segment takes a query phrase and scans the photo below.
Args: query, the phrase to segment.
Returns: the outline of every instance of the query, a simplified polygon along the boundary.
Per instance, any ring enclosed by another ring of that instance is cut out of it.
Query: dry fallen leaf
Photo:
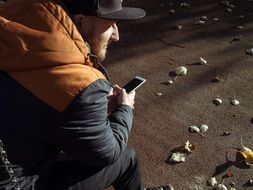
[[[240,151],[239,151],[245,159],[245,163],[250,166],[253,166],[253,154],[252,150],[251,150],[246,147],[244,147],[244,150]]]
[[[226,131],[220,136],[227,136],[231,135],[231,132]]]
[[[224,77],[221,76],[217,74],[214,76],[215,77],[211,79],[211,82],[219,82],[224,80]]]
[[[191,143],[189,142],[191,141],[187,140],[184,147],[185,150],[190,153],[194,152],[197,148],[197,145],[195,143]]]
[[[162,84],[169,85],[173,84],[173,80],[168,80],[166,81]]]
[[[207,65],[207,62],[204,58],[200,57],[199,60],[199,64],[203,65]]]
[[[175,75],[174,81],[176,81],[177,77],[180,75],[186,75],[187,73],[187,68],[183,66],[178,66],[180,67],[176,68],[175,72],[176,76]]]
[[[199,19],[203,20],[207,20],[207,17],[205,16],[203,16]]]
[[[222,104],[222,99],[218,98],[215,98],[213,101],[213,102],[215,105],[219,105]]]
[[[190,8],[192,6],[188,3],[183,3],[185,2],[181,3],[180,2],[180,7]]]
[[[241,138],[241,144],[242,148],[239,152],[244,158],[245,159],[245,163],[250,166],[253,166],[253,151],[250,149],[244,146],[242,142],[242,136]]]
[[[213,186],[213,188],[216,184],[217,186],[217,181],[215,177],[213,177],[208,180],[208,185]]]
[[[174,8],[173,10],[172,8],[170,11],[171,14],[174,14],[175,12]]]
[[[243,36],[237,36],[233,38],[230,42],[231,43],[239,41],[242,37]]]
[[[190,126],[189,128],[190,132],[195,132],[199,133],[200,131],[200,129],[196,126]]]
[[[196,126],[190,126],[189,129],[190,132],[195,133],[195,132],[199,134],[202,138],[206,137],[206,136],[202,134],[200,128]]]
[[[219,190],[227,190],[227,187],[225,185],[221,184],[219,184],[216,189]]]
[[[175,72],[177,75],[186,75],[187,73],[187,68],[183,66],[181,66],[177,68]]]
[[[247,183],[251,186],[253,186],[253,179],[249,179]]]
[[[231,98],[230,100],[231,104],[236,106],[239,105],[240,102],[236,99],[235,98]]]
[[[180,30],[184,27],[182,25],[176,25],[176,29]]]
[[[252,55],[253,55],[253,48],[249,49],[245,51],[247,53],[245,54]]]
[[[229,1],[222,1],[220,4],[228,6],[229,5]]]
[[[181,162],[185,162],[186,154],[184,153],[178,152],[174,152],[176,153],[173,153],[170,159],[170,161],[180,163]]]
[[[208,130],[208,126],[206,124],[202,124],[199,129],[200,129],[201,132],[206,132]]]
[[[245,27],[241,26],[237,26],[237,29],[243,29]]]
[[[205,23],[205,21],[204,20],[200,20],[195,23],[197,25],[204,25]]]
[[[162,93],[158,92],[155,94],[158,96],[162,96]]]

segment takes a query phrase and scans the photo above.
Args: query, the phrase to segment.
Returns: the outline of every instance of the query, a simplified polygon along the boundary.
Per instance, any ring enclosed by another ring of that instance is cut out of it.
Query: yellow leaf
[[[247,148],[241,151],[240,152],[245,159],[245,163],[248,165],[253,166],[253,151]]]

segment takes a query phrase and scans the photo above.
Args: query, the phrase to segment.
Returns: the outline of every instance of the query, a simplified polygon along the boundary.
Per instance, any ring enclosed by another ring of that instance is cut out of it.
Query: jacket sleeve
[[[98,80],[91,84],[75,98],[69,107],[64,111],[63,116],[64,118],[58,132],[57,137],[54,142],[58,148],[62,150],[73,158],[95,166],[105,166],[114,163],[119,157],[126,147],[128,142],[128,138],[132,124],[133,115],[132,110],[129,106],[121,105],[108,119],[107,115],[108,103],[108,94],[110,90],[110,84],[105,80]]]

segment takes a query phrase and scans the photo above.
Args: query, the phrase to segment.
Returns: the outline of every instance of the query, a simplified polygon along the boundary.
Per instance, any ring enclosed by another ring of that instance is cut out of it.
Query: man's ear
[[[81,14],[75,14],[77,15],[73,15],[75,24],[80,28],[82,28],[83,21],[85,20],[85,16]]]

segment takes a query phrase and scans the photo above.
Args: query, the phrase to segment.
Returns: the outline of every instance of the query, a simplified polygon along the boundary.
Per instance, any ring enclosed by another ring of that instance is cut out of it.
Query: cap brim
[[[116,12],[111,13],[97,16],[99,17],[108,19],[121,20],[133,20],[141,18],[143,18],[146,14],[145,10],[139,8],[127,7],[123,7],[122,9]]]

